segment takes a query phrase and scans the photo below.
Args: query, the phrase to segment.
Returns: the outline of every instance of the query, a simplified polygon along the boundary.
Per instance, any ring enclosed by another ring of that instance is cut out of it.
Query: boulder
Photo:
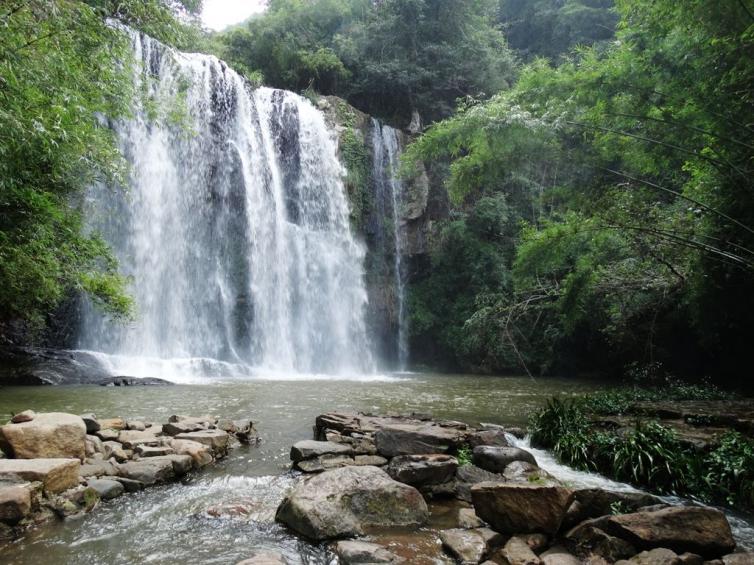
[[[108,500],[116,498],[120,496],[125,492],[125,488],[123,484],[115,480],[107,479],[91,479],[87,481],[87,486],[94,489],[98,494],[102,500]]]
[[[302,479],[277,508],[276,519],[301,534],[313,540],[322,540],[363,534],[366,528],[374,526],[404,526],[424,524],[428,518],[428,509],[422,496],[415,488],[393,480],[380,468],[368,466],[352,466],[328,471]]]
[[[701,556],[691,553],[687,552],[678,556],[680,561],[681,565],[704,565],[704,560]],[[746,563],[754,563],[754,554],[748,554],[750,561]],[[735,561],[729,565],[743,565],[743,563],[739,564],[735,564]],[[723,560],[726,558],[724,556]]]
[[[80,476],[86,478],[90,477],[109,476],[114,476],[118,474],[118,471],[115,465],[109,461],[88,459],[86,463],[80,466],[79,471]]]
[[[377,452],[381,455],[389,458],[400,455],[445,453],[461,445],[466,437],[466,433],[456,427],[448,427],[426,422],[417,423],[402,423],[386,426],[376,432],[374,436]]]
[[[436,455],[409,455],[397,456],[392,459],[386,469],[388,474],[397,481],[416,486],[445,483],[451,480],[455,475],[458,464],[457,460],[452,456],[434,454]]]
[[[539,565],[541,561],[522,537],[515,536],[510,538],[503,548],[500,553],[503,558],[508,565]]]
[[[221,457],[226,454],[229,446],[230,436],[227,432],[217,429],[212,430],[203,430],[186,433],[182,433],[175,436],[175,439],[184,440],[188,440],[203,444],[209,447],[214,457]]]
[[[295,462],[312,459],[328,454],[343,455],[349,455],[353,454],[353,450],[348,445],[325,441],[306,440],[297,442],[291,449],[290,459]]]
[[[657,548],[650,551],[644,551],[628,560],[621,560],[616,562],[616,565],[681,565],[681,562],[679,558],[673,551],[663,548]]]
[[[561,546],[555,546],[542,553],[539,557],[542,565],[581,565],[581,561],[567,550]]]
[[[93,435],[87,435],[85,438],[85,451],[86,457],[91,457],[97,453],[104,454],[105,451],[102,440],[98,437]]]
[[[183,455],[189,455],[192,459],[195,468],[201,468],[214,461],[209,447],[201,443],[190,440],[184,440],[174,439],[170,441],[170,446],[176,454]]]
[[[10,456],[18,459],[57,458],[77,458],[81,460],[85,459],[85,445],[86,427],[83,420],[79,416],[63,413],[39,413],[34,416],[33,420],[20,423],[13,423],[0,427],[0,448]]]
[[[708,559],[713,559],[729,553],[736,547],[728,521],[721,511],[707,507],[685,506],[675,506],[652,511],[644,511],[613,516],[607,516],[590,521],[597,527],[612,535],[626,540],[642,551],[658,548],[667,548],[679,553],[689,552],[698,554]]]
[[[86,429],[87,434],[93,434],[97,432],[101,429],[101,424],[96,418],[94,414],[88,413],[90,414],[84,414],[80,416],[85,423]]]
[[[117,441],[120,433],[118,430],[109,428],[104,428],[93,434],[98,437],[104,442],[110,442]]]
[[[296,462],[295,467],[305,473],[318,473],[329,469],[333,469],[348,466],[355,465],[355,461],[353,457],[347,455],[325,454],[313,459]]]
[[[208,426],[206,422],[195,419],[186,419],[182,421],[169,422],[163,426],[163,430],[167,435],[174,436],[185,433],[204,430],[208,429]]]
[[[566,538],[579,548],[582,553],[590,553],[601,557],[611,562],[632,557],[638,552],[632,544],[625,540],[607,533],[590,522],[587,522],[580,526],[571,530],[566,534]]]
[[[377,455],[368,455],[356,455],[354,458],[354,465],[382,466],[386,465],[389,461],[385,458]]]
[[[510,447],[478,446],[473,449],[472,458],[473,464],[492,473],[503,473],[509,464],[518,461],[523,461],[535,466],[537,465],[535,458],[531,453],[522,449]]]
[[[104,441],[102,445],[103,445],[103,451],[104,455],[107,459],[114,458],[119,463],[126,462],[129,458],[129,454],[123,448],[122,444],[116,441]]]
[[[469,445],[473,448],[480,446],[510,447],[510,444],[507,439],[503,429],[486,429],[468,435],[466,439]]]
[[[31,486],[27,484],[14,485],[5,486],[0,486],[0,522],[12,525],[16,524],[31,513],[32,505]]]
[[[456,496],[460,499],[467,502],[471,502],[471,487],[475,484],[483,482],[500,482],[504,478],[499,474],[489,472],[474,465],[470,464],[461,466],[456,470]]]
[[[23,423],[32,421],[36,415],[35,411],[30,410],[26,410],[14,415],[9,422],[15,424],[19,423]]]
[[[662,503],[661,499],[645,493],[637,492],[621,492],[594,488],[592,489],[579,489],[574,492],[574,501],[567,513],[564,522],[564,527],[571,527],[587,519],[601,517],[612,513],[616,503],[624,512],[635,512],[640,508]]]
[[[482,527],[484,524],[482,520],[477,516],[473,508],[460,508],[458,511],[458,516],[457,520],[459,528],[470,529]]]
[[[552,482],[556,482],[554,478],[548,473],[537,466],[525,461],[515,461],[506,466],[502,474],[504,479],[511,482],[529,482],[546,480]]]
[[[391,564],[402,563],[404,560],[400,558],[382,546],[377,544],[356,540],[344,540],[333,543],[333,550],[342,565],[351,565],[374,564],[386,563]]]
[[[126,493],[131,493],[140,491],[144,489],[146,485],[142,482],[138,480],[130,479],[123,477],[118,476],[112,478],[122,484],[124,488]]]
[[[134,430],[128,430],[120,431],[116,440],[121,443],[126,449],[134,449],[138,446],[142,445],[149,446],[157,446],[162,444],[167,441],[167,438],[157,437],[160,432],[159,427],[153,427],[142,431]]]
[[[463,565],[477,564],[494,549],[502,544],[503,540],[502,536],[487,528],[478,528],[474,529],[458,529],[442,530],[440,533],[440,538],[445,548],[457,561]]]
[[[503,483],[484,482],[471,487],[472,501],[477,515],[499,532],[508,534],[537,533],[553,534],[558,531],[567,510],[573,500],[573,492],[565,487],[545,484]]]
[[[117,466],[118,475],[124,478],[134,480],[146,485],[151,485],[167,481],[173,479],[175,475],[173,467],[172,461],[163,457],[154,457],[136,461],[128,462]]]
[[[147,427],[144,421],[140,420],[128,420],[126,423],[126,429],[136,431],[144,431]]]
[[[100,430],[109,429],[120,431],[126,429],[126,422],[121,418],[114,418],[110,419],[105,419],[97,420],[100,426]]]
[[[50,459],[0,459],[0,481],[5,480],[12,482],[20,479],[32,482],[37,481],[42,482],[44,491],[48,493],[58,493],[79,485],[79,475],[80,461],[76,459],[48,458]]]
[[[157,446],[137,445],[135,451],[138,455],[143,458],[148,457],[152,457],[169,455],[174,453],[174,451],[171,447],[164,445]]]

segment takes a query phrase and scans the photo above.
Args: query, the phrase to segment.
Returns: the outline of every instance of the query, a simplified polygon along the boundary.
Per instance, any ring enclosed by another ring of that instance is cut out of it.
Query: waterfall
[[[398,130],[372,119],[373,177],[375,184],[375,198],[384,222],[388,214],[392,227],[390,236],[391,252],[393,259],[392,265],[394,282],[397,332],[396,333],[396,347],[399,371],[406,371],[409,353],[407,319],[405,305],[405,276],[402,262],[403,248],[403,238],[401,234],[401,211],[403,192],[403,185],[397,174],[399,166],[400,146]]]
[[[137,360],[204,359],[280,372],[340,374],[368,373],[375,368],[364,319],[367,296],[363,279],[364,248],[350,232],[349,211],[336,144],[320,112],[305,99],[289,92],[264,88],[252,89],[246,81],[214,56],[179,53],[142,34],[129,30],[137,64],[133,79],[141,95],[132,118],[110,124],[131,170],[127,192],[96,185],[88,198],[90,222],[113,248],[124,273],[132,277],[131,290],[137,305],[136,321],[125,326],[111,322],[85,304],[78,347],[113,355],[113,370],[133,374],[146,370]],[[166,107],[174,116],[157,116]]]

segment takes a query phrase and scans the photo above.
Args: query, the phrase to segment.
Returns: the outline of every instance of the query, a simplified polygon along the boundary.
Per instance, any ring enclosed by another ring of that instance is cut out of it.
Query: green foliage
[[[371,180],[371,157],[368,149],[364,141],[352,127],[348,127],[342,135],[340,145],[341,156],[347,172],[346,181],[346,186],[349,193],[349,201],[351,205],[351,220],[353,228],[359,231],[363,226],[365,215],[371,204],[370,184]]]
[[[466,466],[472,464],[472,450],[467,444],[458,449],[456,456],[457,461],[459,466]]]
[[[533,372],[570,372],[582,370],[618,373],[636,363],[647,366],[660,361],[678,372],[714,371],[733,376],[746,357],[750,334],[747,314],[754,305],[754,173],[752,160],[754,101],[754,28],[745,2],[732,3],[726,10],[712,10],[701,0],[685,3],[625,0],[616,3],[621,18],[617,43],[581,49],[557,67],[539,59],[522,69],[516,86],[484,102],[466,101],[455,116],[432,126],[407,152],[407,172],[417,160],[449,162],[446,182],[456,204],[467,211],[479,197],[502,193],[510,204],[509,225],[524,226],[514,235],[515,255],[498,267],[511,273],[508,286],[488,292],[469,286],[464,302],[477,305],[464,321],[448,317],[435,324],[449,333],[448,323],[483,336],[487,354],[499,361],[496,370],[524,369]],[[516,26],[529,10],[589,8],[585,2],[510,2],[501,5],[507,21]],[[457,354],[465,348],[462,338],[450,345]],[[445,265],[433,264],[432,279],[448,276],[435,271]],[[607,9],[608,2],[588,5]]]
[[[376,115],[408,121],[415,109],[426,119],[448,116],[452,111],[457,97],[489,94],[509,85],[513,77],[514,62],[501,33],[494,26],[495,4],[490,0],[475,0],[467,2],[445,2],[441,0],[387,0],[380,2],[365,0],[272,0],[266,13],[220,35],[218,53],[232,64],[260,71],[271,86],[300,91],[312,86],[318,92],[340,95],[361,109]]]
[[[591,424],[589,417],[593,409],[602,409],[608,397],[605,393],[597,393],[578,400],[553,398],[529,420],[533,445],[551,449],[559,460],[580,469],[602,473],[618,480],[649,488],[657,492],[692,496],[706,502],[724,504],[742,508],[754,508],[754,441],[732,430],[721,438],[719,444],[706,454],[700,454],[691,447],[680,442],[674,431],[655,422],[637,420],[632,430],[601,431]],[[663,400],[707,398],[716,391],[705,392],[700,388],[667,387]],[[610,405],[612,410],[622,409],[623,398],[632,394],[635,401],[661,398],[661,389],[648,390],[638,388],[621,392],[618,403]]]

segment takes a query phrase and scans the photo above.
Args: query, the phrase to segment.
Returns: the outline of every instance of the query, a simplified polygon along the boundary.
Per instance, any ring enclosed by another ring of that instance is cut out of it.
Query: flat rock
[[[484,526],[483,522],[476,514],[473,508],[460,508],[458,511],[458,518],[457,520],[459,528],[469,529],[478,528]]]
[[[117,480],[103,479],[91,479],[87,481],[87,486],[94,489],[99,495],[102,500],[108,500],[116,498],[120,496],[125,492],[125,488],[123,484]]]
[[[552,483],[557,482],[551,475],[541,468],[526,461],[514,461],[506,466],[502,474],[505,480],[511,482],[521,482],[548,481]]]
[[[511,447],[477,446],[473,449],[472,458],[473,464],[492,473],[502,473],[511,462],[522,461],[537,466],[535,458],[531,453],[522,449]]]
[[[109,419],[102,419],[98,420],[101,429],[125,430],[126,428],[126,421],[121,418],[111,418]]]
[[[360,535],[369,527],[410,526],[422,525],[428,520],[428,509],[422,496],[415,488],[393,480],[381,468],[366,466],[350,466],[307,477],[298,483],[278,507],[276,519],[301,534],[313,540],[320,540]]]
[[[459,467],[456,472],[456,496],[460,499],[469,503],[472,501],[471,494],[471,487],[475,484],[483,482],[500,482],[504,478],[499,474],[489,472],[474,465],[468,464]]]
[[[174,453],[174,451],[171,447],[164,445],[158,446],[138,445],[134,451],[141,457],[152,457],[169,455]]]
[[[447,550],[457,561],[463,565],[467,565],[476,564],[483,560],[484,556],[488,554],[492,548],[501,544],[503,540],[502,536],[486,528],[477,528],[475,529],[458,529],[442,530],[440,533],[440,538],[444,546]]]
[[[219,457],[225,455],[229,446],[230,436],[228,433],[222,430],[215,429],[213,430],[203,430],[179,434],[175,436],[176,439],[183,440],[188,440],[203,444],[209,447],[215,457]]]
[[[754,563],[754,553],[745,553],[735,553],[727,555],[722,557],[722,562],[726,565],[750,565]]]
[[[100,438],[104,442],[117,441],[120,433],[120,431],[116,429],[108,428],[103,428],[96,432],[95,431],[95,435]]]
[[[344,540],[333,543],[333,551],[338,556],[339,562],[344,565],[354,565],[377,564],[387,563],[390,564],[402,563],[404,561],[381,545],[357,540]]]
[[[535,533],[555,534],[559,529],[566,512],[573,499],[573,492],[569,489],[555,485],[544,485],[517,483],[498,483],[487,482],[477,484],[471,487],[472,501],[477,515],[491,525],[497,531],[508,534]]]
[[[379,454],[388,458],[401,455],[445,453],[461,445],[468,434],[456,427],[447,427],[434,423],[420,422],[418,423],[402,423],[389,425],[380,429],[374,434],[375,444]]]
[[[501,551],[501,555],[509,565],[539,565],[541,561],[522,537],[515,536],[510,538]]]
[[[574,501],[565,518],[564,525],[570,527],[590,518],[595,518],[612,514],[614,505],[619,504],[622,510],[626,512],[634,512],[641,508],[661,503],[661,499],[643,492],[621,492],[602,489],[579,489],[574,492]]]
[[[31,513],[32,503],[31,489],[29,484],[23,485],[12,485],[0,487],[0,521],[9,524],[14,525]]]
[[[146,485],[142,482],[138,480],[130,479],[123,477],[117,476],[112,479],[122,484],[126,492],[131,493],[140,491],[144,489]]]
[[[85,423],[86,429],[87,434],[93,434],[101,429],[101,424],[96,418],[94,414],[88,413],[90,414],[83,414],[80,416]]]
[[[117,440],[119,442],[126,448],[130,449],[134,449],[138,446],[142,445],[151,446],[157,446],[167,441],[167,438],[158,437],[158,435],[161,431],[158,426],[157,428],[153,427],[142,431],[134,430],[124,430],[119,432]]]
[[[102,445],[103,445],[103,450],[104,456],[108,459],[115,458],[118,463],[126,462],[129,458],[128,454],[124,448],[122,444],[116,441],[104,441]]]
[[[728,521],[723,513],[711,507],[677,506],[651,511],[644,511],[600,518],[593,521],[594,525],[607,533],[626,540],[641,550],[649,550],[657,548],[666,548],[678,553],[690,552],[698,554],[708,559],[714,559],[729,553],[736,547]]]
[[[127,479],[138,481],[145,485],[152,485],[158,483],[165,482],[174,478],[175,474],[172,461],[161,457],[154,457],[136,461],[128,462],[117,466],[118,475]]]
[[[295,463],[295,467],[300,470],[307,473],[314,473],[321,472],[326,470],[355,465],[355,459],[349,455],[325,454],[313,459],[300,461]]]
[[[541,553],[539,557],[543,565],[581,565],[581,561],[562,546],[555,546]]]
[[[354,455],[354,465],[382,466],[388,464],[388,460],[386,458],[376,455],[363,455]]]
[[[442,454],[433,454],[429,455],[410,455],[396,456],[391,460],[386,469],[388,474],[397,481],[416,486],[440,484],[450,481],[455,475],[458,463],[454,457]]]
[[[354,453],[352,449],[349,445],[325,441],[304,440],[298,442],[291,447],[290,459],[295,462],[316,458],[320,456],[328,454],[345,455],[350,455]]]
[[[208,429],[207,423],[203,421],[195,419],[188,419],[180,421],[174,422],[169,422],[163,425],[163,430],[167,435],[174,436],[181,434]]]
[[[85,459],[85,445],[86,427],[83,420],[78,416],[70,414],[54,413],[39,413],[34,416],[33,420],[20,423],[11,423],[0,427],[0,448],[10,456],[18,459],[57,458],[77,458],[81,460]]]
[[[47,459],[0,459],[0,480],[5,479],[11,481],[19,479],[32,482],[37,481],[42,482],[44,490],[49,493],[58,493],[77,486],[79,482],[79,475],[80,461],[76,459],[49,458]]]

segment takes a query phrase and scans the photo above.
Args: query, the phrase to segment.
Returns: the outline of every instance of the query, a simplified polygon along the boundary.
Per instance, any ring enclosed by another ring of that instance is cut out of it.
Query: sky
[[[204,6],[202,14],[202,20],[205,26],[214,30],[220,30],[230,25],[241,22],[253,14],[258,13],[264,10],[264,0],[204,0]]]

